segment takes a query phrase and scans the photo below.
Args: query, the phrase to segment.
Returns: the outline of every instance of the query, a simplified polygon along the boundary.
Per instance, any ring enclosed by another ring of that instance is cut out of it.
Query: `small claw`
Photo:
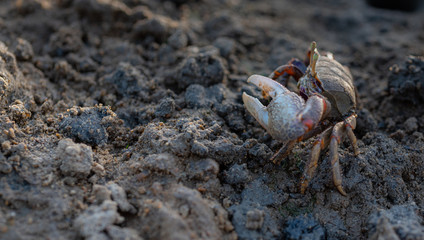
[[[267,77],[259,75],[253,75],[248,78],[247,82],[253,83],[255,85],[274,98],[278,95],[281,94],[288,92],[288,89],[283,86],[279,83]]]
[[[257,99],[243,92],[242,98],[245,106],[246,108],[254,117],[261,125],[263,127],[268,130],[268,126],[269,116],[265,106],[263,106],[261,102]]]
[[[346,192],[344,191],[342,186],[340,185],[338,186],[336,186],[338,190],[343,196],[347,196]]]

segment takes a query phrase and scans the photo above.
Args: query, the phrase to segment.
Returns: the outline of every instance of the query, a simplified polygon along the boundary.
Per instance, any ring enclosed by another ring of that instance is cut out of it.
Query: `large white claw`
[[[267,93],[274,99],[277,95],[285,93],[289,91],[289,90],[277,82],[267,77],[259,75],[253,75],[248,78],[247,82],[253,83],[255,85]]]
[[[246,108],[254,117],[261,125],[263,127],[268,130],[269,118],[268,111],[267,111],[265,106],[263,106],[261,102],[257,99],[243,92],[242,98],[245,106]]]

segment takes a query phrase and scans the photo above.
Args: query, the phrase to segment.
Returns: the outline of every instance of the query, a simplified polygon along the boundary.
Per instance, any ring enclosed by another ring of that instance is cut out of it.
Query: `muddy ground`
[[[424,107],[424,8],[409,12],[370,7],[365,1],[334,0],[316,1],[305,0],[267,1],[239,0],[204,1],[90,0],[5,0],[0,2],[0,239],[390,239],[424,239]],[[241,98],[242,91],[261,99],[261,92],[245,81],[252,74],[267,75],[276,67],[295,57],[303,59],[312,40],[317,41],[320,51],[332,51],[337,60],[351,69],[359,95],[357,135],[360,155],[355,157],[349,142],[342,143],[339,150],[345,196],[341,195],[333,185],[328,152],[323,152],[315,177],[304,195],[300,194],[299,182],[310,152],[312,140],[299,143],[281,165],[275,165],[268,160],[281,144],[271,138],[244,108]]]

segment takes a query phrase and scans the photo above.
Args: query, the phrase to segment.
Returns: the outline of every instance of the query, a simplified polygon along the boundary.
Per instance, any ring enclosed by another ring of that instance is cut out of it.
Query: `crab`
[[[283,143],[282,147],[272,156],[271,161],[278,164],[289,154],[297,142],[316,136],[308,161],[305,166],[300,185],[300,190],[303,195],[310,181],[314,177],[321,151],[329,147],[329,151],[334,185],[342,195],[347,195],[342,186],[342,180],[338,152],[339,145],[345,134],[349,139],[356,157],[359,153],[356,138],[353,131],[356,126],[356,90],[353,84],[353,78],[348,68],[342,65],[334,59],[332,54],[320,55],[316,47],[316,43],[312,42],[307,58],[304,62],[294,58],[287,64],[279,67],[267,77],[259,75],[251,75],[247,81],[255,85],[272,98],[271,102],[265,107],[258,99],[243,93],[242,98],[245,106],[248,111],[273,138]],[[297,82],[298,93],[292,92],[285,87],[291,75]]]

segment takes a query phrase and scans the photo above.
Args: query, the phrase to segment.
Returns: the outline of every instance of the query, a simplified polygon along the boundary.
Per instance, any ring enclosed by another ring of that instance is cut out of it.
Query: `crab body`
[[[311,152],[311,157],[306,165],[301,184],[301,192],[304,192],[310,180],[314,175],[321,150],[330,145],[330,155],[333,172],[333,180],[338,190],[344,195],[346,194],[341,185],[341,176],[337,150],[344,133],[348,136],[352,143],[355,155],[359,153],[356,144],[356,138],[352,131],[356,126],[356,96],[351,73],[348,69],[333,59],[331,54],[321,57],[316,49],[316,43],[313,41],[307,60],[303,63],[296,59],[292,59],[289,64],[278,67],[268,78],[263,76],[255,75],[250,76],[248,81],[256,85],[273,98],[266,108],[255,98],[243,93],[243,101],[247,109],[273,138],[284,143],[282,148],[270,159],[277,163],[289,154],[295,143],[319,134]],[[297,81],[299,93],[291,92],[285,86],[290,75]],[[276,81],[281,77],[286,80],[283,85]],[[330,120],[331,126],[323,124],[324,120]]]
[[[332,111],[330,112],[328,117],[335,117],[335,118],[344,116],[350,113],[356,109],[356,98],[355,89],[353,83],[353,79],[349,69],[345,67],[335,60],[331,58],[324,56],[319,56],[316,66],[317,77],[321,82],[322,88],[323,90],[321,94],[325,97],[330,101],[332,107]]]

